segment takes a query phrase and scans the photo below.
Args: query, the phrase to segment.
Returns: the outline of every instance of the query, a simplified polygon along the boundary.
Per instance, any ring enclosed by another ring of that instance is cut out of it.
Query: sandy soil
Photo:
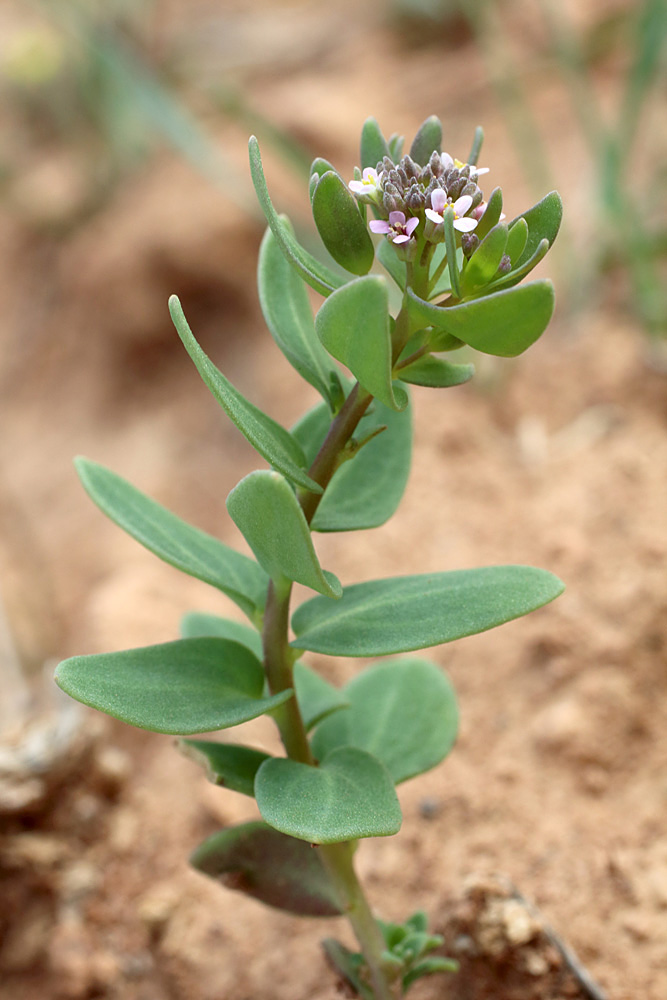
[[[416,391],[416,439],[412,477],[396,518],[377,531],[318,539],[321,560],[346,583],[386,575],[513,562],[548,567],[568,584],[563,598],[525,619],[432,652],[458,689],[462,720],[460,741],[446,764],[399,790],[405,818],[400,835],[362,844],[358,862],[375,908],[391,920],[423,907],[463,967],[459,975],[417,985],[414,1000],[553,1000],[595,996],[558,951],[564,941],[611,1000],[663,1000],[667,993],[667,903],[665,673],[667,408],[664,377],[648,367],[642,331],[616,303],[619,291],[574,316],[565,294],[542,342],[516,362],[481,362],[475,383],[446,392]],[[224,422],[181,349],[166,316],[166,296],[177,291],[204,346],[241,390],[288,425],[314,400],[269,340],[255,300],[253,268],[261,227],[181,164],[166,156],[118,190],[112,203],[64,239],[39,233],[32,219],[14,211],[0,228],[3,329],[0,548],[8,611],[26,661],[173,639],[180,614],[192,608],[235,614],[217,593],[161,564],[102,518],[78,487],[69,460],[78,451],[107,464],[202,528],[240,544],[223,506],[226,494],[256,460],[236,431]],[[213,829],[254,816],[254,803],[213,787],[167,738],[143,734],[82,712],[60,726],[66,752],[43,774],[34,769],[34,797],[0,828],[0,975],[6,1000],[105,998],[112,1000],[327,1000],[338,993],[317,949],[322,936],[350,937],[337,921],[306,922],[268,910],[189,871],[187,853]],[[319,28],[324,59],[265,60],[248,85],[264,112],[346,170],[354,164],[356,133],[366,113],[410,134],[426,113],[439,112],[459,149],[479,119],[487,126],[486,156],[515,213],[530,201],[466,32],[446,51],[449,73],[466,70],[469,85],[450,109],[442,86],[429,87],[445,45],[403,50],[388,26],[368,18],[331,48]],[[534,98],[548,113],[570,225],[582,201],[581,185],[562,160],[585,164],[559,95],[547,80]],[[40,688],[46,707],[20,726],[47,755],[64,708],[47,685]],[[268,168],[282,207],[305,205],[305,194],[269,154]],[[242,128],[216,125],[219,142],[244,171]],[[344,682],[360,665],[313,657],[329,679]],[[257,745],[276,746],[270,724],[260,719],[243,734]],[[384,53],[403,73],[376,87]],[[5,743],[18,742],[18,727],[6,726]]]

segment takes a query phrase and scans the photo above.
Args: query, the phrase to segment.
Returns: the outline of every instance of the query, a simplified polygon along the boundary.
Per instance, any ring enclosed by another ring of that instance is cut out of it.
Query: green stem
[[[345,909],[345,914],[350,922],[363,953],[368,967],[373,989],[378,1000],[397,1000],[398,984],[390,985],[383,969],[382,954],[386,947],[383,936],[370,908],[367,900],[354,870],[353,861],[354,846],[351,842],[321,845],[318,849]]]
[[[354,932],[367,964],[373,989],[377,1000],[398,1000],[388,980],[382,967],[383,938],[353,868],[353,845],[348,842],[320,846],[321,854]],[[275,694],[293,686],[293,669],[295,654],[289,644],[289,608],[292,586],[288,579],[271,581],[268,588],[262,635],[265,671],[271,693]],[[327,435],[309,470],[309,476],[325,489],[337,468],[342,454],[373,398],[357,384],[332,422]],[[316,766],[296,697],[293,696],[274,713],[288,758],[307,765]],[[300,489],[297,494],[306,519],[310,525],[322,496]],[[407,319],[403,310],[396,321],[400,337],[407,336]]]

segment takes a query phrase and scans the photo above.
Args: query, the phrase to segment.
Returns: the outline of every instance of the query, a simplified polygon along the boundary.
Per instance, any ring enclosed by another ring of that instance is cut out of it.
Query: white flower
[[[465,216],[472,206],[472,197],[468,195],[461,196],[453,204],[448,202],[447,193],[439,187],[431,194],[431,207],[425,210],[426,217],[436,225],[442,224],[444,220],[443,213],[447,207],[452,207],[454,212],[454,228],[461,232],[468,233],[475,229],[478,223],[476,219]]]
[[[356,195],[364,195],[373,197],[379,189],[379,178],[377,172],[374,168],[365,168],[363,171],[362,180],[351,180],[348,185],[351,191]]]

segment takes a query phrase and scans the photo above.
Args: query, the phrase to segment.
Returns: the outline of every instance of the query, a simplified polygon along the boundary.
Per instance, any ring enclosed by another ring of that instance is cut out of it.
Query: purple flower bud
[[[394,169],[394,164],[392,160],[391,160],[389,156],[385,156],[382,161],[381,168],[387,173]]]
[[[429,167],[434,177],[440,177],[443,172],[442,162],[437,150],[434,150],[429,160]]]
[[[502,275],[508,274],[512,269],[512,263],[508,254],[504,254],[500,262],[498,269],[498,273]]]
[[[461,237],[461,244],[464,255],[469,260],[470,258],[480,244],[480,239],[473,233],[463,233]]]
[[[410,189],[405,198],[405,203],[408,209],[414,214],[418,214],[425,205],[425,198],[423,192],[414,184]]]
[[[461,197],[466,195],[474,197],[478,190],[477,186],[474,182],[468,181],[464,186],[461,192]]]

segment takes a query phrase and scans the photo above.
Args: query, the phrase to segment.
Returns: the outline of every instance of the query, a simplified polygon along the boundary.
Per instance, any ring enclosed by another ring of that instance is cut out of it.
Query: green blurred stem
[[[353,843],[346,842],[318,847],[365,958],[376,1000],[397,1000],[397,994],[389,983],[382,966],[383,937],[355,873],[353,863]],[[271,693],[276,694],[293,686],[293,667],[296,655],[289,645],[289,610],[292,587],[291,580],[272,580],[268,588],[262,636],[266,677]],[[332,422],[327,435],[309,470],[309,476],[325,489],[339,465],[341,456],[373,398],[357,383]],[[274,713],[286,752],[290,760],[316,767],[296,697],[292,697]],[[299,501],[309,525],[322,497],[306,490],[298,490]],[[409,332],[406,312],[402,310],[395,324],[400,339],[407,338]]]

